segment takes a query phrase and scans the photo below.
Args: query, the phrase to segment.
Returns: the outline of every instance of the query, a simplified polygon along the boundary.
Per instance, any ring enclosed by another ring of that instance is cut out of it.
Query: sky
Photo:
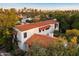
[[[79,11],[79,3],[0,3],[0,8],[18,8],[16,9],[20,8],[18,9],[22,8],[26,7],[27,8],[31,8],[42,9],[46,9],[53,10],[51,9],[55,10],[57,9],[64,10],[68,10],[75,9],[73,10],[78,9]]]

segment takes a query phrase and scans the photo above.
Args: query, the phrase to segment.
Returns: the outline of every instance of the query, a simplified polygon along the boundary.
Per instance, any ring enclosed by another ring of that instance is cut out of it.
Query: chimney
[[[57,21],[57,19],[52,19],[55,21]]]

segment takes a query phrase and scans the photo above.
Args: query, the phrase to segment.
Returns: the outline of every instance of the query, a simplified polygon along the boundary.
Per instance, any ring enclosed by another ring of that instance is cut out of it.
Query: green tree
[[[1,8],[0,13],[1,11],[0,16],[0,42],[3,46],[4,45],[9,46],[10,45],[11,47],[12,43],[11,45],[12,37],[12,30],[13,32],[12,28],[16,25],[16,22],[18,19],[16,12],[16,10],[14,9],[9,9],[11,10],[5,9],[4,8],[4,12]],[[1,43],[1,42],[2,42],[3,43]],[[8,45],[8,44],[9,44],[9,45]]]

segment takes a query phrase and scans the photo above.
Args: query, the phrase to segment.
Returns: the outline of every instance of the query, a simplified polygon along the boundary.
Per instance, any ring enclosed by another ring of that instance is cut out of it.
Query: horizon
[[[8,9],[11,8],[21,9],[25,7],[26,8],[40,9],[43,10],[79,10],[79,3],[0,3],[0,8]]]

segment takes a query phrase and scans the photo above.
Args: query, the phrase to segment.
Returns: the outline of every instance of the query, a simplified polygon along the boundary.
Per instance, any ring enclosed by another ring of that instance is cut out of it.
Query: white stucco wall
[[[22,37],[22,42],[24,42],[29,38],[35,33],[36,33],[40,32],[38,30],[38,28],[33,28],[35,29],[29,29],[31,30],[23,31],[22,34],[24,35],[25,32],[27,33],[27,37],[25,39],[24,37],[23,35]]]
[[[17,37],[18,45],[20,49],[25,50],[25,46],[23,42],[22,43],[23,36],[22,32],[19,30],[15,28],[14,28],[17,33]]]
[[[51,27],[47,30],[46,30],[39,32],[39,28],[41,27],[34,28],[26,31],[24,31],[20,34],[22,34],[22,40],[21,38],[22,42],[24,42],[34,34],[40,34],[45,35],[49,34],[49,36],[52,36],[53,33],[52,33],[54,30],[54,24],[50,24]],[[23,36],[25,32],[27,33],[27,37],[25,38],[23,37],[25,36]]]
[[[22,40],[22,36],[23,36],[21,31],[15,28],[14,28],[17,33],[17,40],[21,41]]]

